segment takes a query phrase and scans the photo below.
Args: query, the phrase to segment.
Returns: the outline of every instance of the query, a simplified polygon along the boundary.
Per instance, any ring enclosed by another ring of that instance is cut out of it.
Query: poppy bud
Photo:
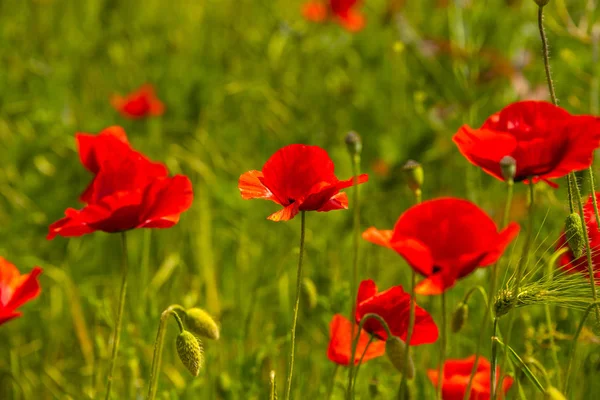
[[[349,131],[345,138],[345,142],[347,146],[349,153],[353,156],[358,156],[361,154],[362,150],[362,142],[360,136],[354,131]]]
[[[456,333],[460,331],[464,325],[464,324],[468,317],[468,313],[469,309],[467,304],[462,301],[454,312],[452,316],[451,327],[452,333]]]
[[[393,365],[399,372],[404,373],[408,379],[412,379],[414,376],[415,369],[413,361],[409,355],[408,360],[408,365],[404,365],[405,360],[405,356],[407,349],[406,343],[399,338],[395,336],[390,336],[386,342],[386,353],[389,359]]]
[[[192,308],[187,310],[186,309],[185,320],[185,324],[189,331],[196,335],[215,340],[219,340],[220,334],[219,327],[211,316],[207,312],[200,308]]]
[[[424,181],[424,172],[421,164],[413,160],[408,160],[401,169],[403,169],[408,187],[413,191],[416,192],[420,191]]]
[[[559,390],[552,386],[548,386],[545,391],[544,395],[544,399],[547,400],[566,400],[566,398]]]
[[[204,360],[203,350],[201,342],[198,338],[188,331],[183,331],[177,336],[176,343],[177,351],[180,359],[184,365],[190,372],[194,376],[198,376],[200,368],[202,367]]]
[[[543,7],[549,3],[549,0],[534,0],[536,4],[540,7]]]
[[[507,155],[503,157],[500,161],[501,172],[503,177],[506,181],[513,181],[516,174],[516,160],[512,157]]]
[[[312,310],[316,308],[318,298],[317,289],[313,281],[308,278],[304,278],[302,282],[301,290],[302,299],[304,307],[303,308],[308,310]]]
[[[583,231],[583,227],[580,215],[576,213],[572,213],[566,218],[565,225],[565,233],[568,245],[573,254],[574,257],[577,258],[581,257],[583,253],[583,248],[585,247],[584,240]]]

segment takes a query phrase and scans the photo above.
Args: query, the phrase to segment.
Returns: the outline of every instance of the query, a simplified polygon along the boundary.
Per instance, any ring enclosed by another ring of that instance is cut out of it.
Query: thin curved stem
[[[336,364],[335,368],[332,375],[327,392],[326,400],[330,400],[333,393],[333,390],[335,386],[335,382],[337,377],[337,374],[339,370],[339,364]]]
[[[291,335],[291,344],[289,366],[289,372],[287,378],[285,399],[290,400],[293,372],[294,367],[295,349],[296,331],[300,298],[302,277],[302,269],[305,238],[305,211],[301,211],[301,223],[300,246],[299,257],[297,271],[296,294]]]
[[[184,327],[180,317],[176,311],[183,311],[184,307],[177,305],[171,305],[162,312],[156,339],[154,345],[153,359],[151,367],[151,373],[147,400],[154,400],[156,395],[160,368],[162,361],[162,352],[164,345],[164,339],[166,332],[166,326],[169,315],[172,315],[176,321],[181,332],[184,332]]]
[[[122,327],[122,323],[124,307],[127,289],[127,283],[129,266],[127,248],[126,232],[121,232],[122,254],[121,268],[122,272],[122,282],[120,292],[119,302],[117,314],[117,319],[113,334],[113,345],[107,382],[107,386],[105,399],[108,400],[110,399],[112,384],[116,361],[120,342],[120,338]]]
[[[438,400],[442,400],[442,392],[444,372],[444,366],[446,354],[447,328],[446,296],[444,292],[441,295],[442,319],[440,350],[440,359],[438,369],[438,375],[437,398]]]
[[[588,169],[588,175],[590,187],[590,194],[591,192],[593,206],[596,219],[596,221],[600,222],[600,216],[598,208],[597,201],[595,193],[595,182],[594,178],[592,164]],[[600,225],[596,228],[600,231]]]
[[[359,362],[356,368],[356,372],[354,374],[352,386],[354,390],[354,388],[356,384],[358,374],[364,358],[369,347],[374,340],[375,340],[375,336],[371,335],[367,344],[360,357]]]
[[[498,328],[498,317],[495,317],[493,324],[492,342],[491,349],[491,364],[490,368],[491,368],[490,378],[491,382],[490,381],[491,387],[491,399],[496,399],[496,397],[497,366],[498,356],[497,357],[498,347],[498,342],[494,339],[497,338]]]
[[[542,49],[544,61],[544,65],[547,82],[552,102],[556,106],[558,103],[552,79],[551,74],[549,58],[549,51],[548,44],[543,23],[543,6],[538,6],[538,27],[542,44]]]
[[[557,372],[556,376],[557,378],[558,387],[562,387],[561,376],[561,365],[558,358],[557,348],[555,342],[555,332],[552,320],[552,315],[551,311],[550,304],[546,302],[544,306],[545,312],[546,321],[550,338],[550,346],[552,358]],[[553,278],[553,272],[554,264],[558,258],[562,253],[563,255],[567,248],[560,249],[552,255],[547,265],[546,272],[546,278],[547,282],[552,282]]]

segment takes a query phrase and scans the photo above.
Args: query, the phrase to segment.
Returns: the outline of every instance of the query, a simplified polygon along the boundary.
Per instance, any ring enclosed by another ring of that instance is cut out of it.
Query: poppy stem
[[[151,373],[147,400],[154,400],[156,396],[159,372],[162,360],[162,353],[166,331],[167,322],[169,315],[173,315],[178,325],[180,332],[184,332],[184,327],[180,317],[177,313],[177,311],[185,311],[183,307],[179,305],[171,305],[162,312],[160,320],[156,339],[154,345],[153,359],[151,369]]]
[[[551,351],[552,358],[555,366],[556,372],[557,386],[562,388],[561,376],[562,374],[561,365],[558,358],[557,349],[555,342],[555,331],[552,320],[552,315],[550,305],[547,301],[544,305],[544,309],[549,336],[549,343]],[[548,283],[552,282],[553,278],[553,274],[554,264],[558,258],[554,255],[558,253],[563,254],[566,250],[566,248],[562,248],[556,252],[551,256],[550,260],[547,265],[545,277]]]
[[[330,400],[333,393],[333,390],[335,386],[335,383],[339,369],[339,364],[336,364],[328,387],[327,393],[326,400]]]
[[[549,58],[549,49],[544,27],[543,22],[543,6],[538,6],[538,27],[542,44],[542,49],[544,61],[544,65],[547,82],[552,102],[556,106],[558,103],[552,79],[551,74]]]
[[[291,334],[291,343],[289,363],[289,370],[287,378],[286,389],[285,393],[286,393],[285,399],[289,400],[290,398],[294,365],[295,351],[296,329],[297,323],[301,289],[303,256],[304,252],[305,236],[305,211],[301,211],[301,227],[300,242],[299,257],[297,271],[296,292],[296,296],[294,308],[293,320]]]
[[[107,380],[107,386],[105,399],[110,400],[113,377],[118,351],[120,342],[120,338],[122,327],[123,314],[127,288],[128,271],[129,267],[127,248],[126,232],[121,232],[122,254],[122,263],[121,261],[122,279],[116,324],[113,333],[113,345],[108,377]]]
[[[571,374],[573,361],[575,357],[576,347],[578,339],[581,333],[586,320],[593,307],[598,307],[600,304],[600,302],[594,302],[589,305],[586,309],[580,321],[579,325],[575,334],[571,342],[571,346],[569,358],[566,375],[565,382],[565,386],[563,391],[566,396],[570,395],[569,394],[570,388],[570,376]]]
[[[595,183],[592,166],[590,165],[588,169],[588,174],[590,189],[590,194],[591,192],[593,206],[596,219],[597,222],[600,222],[600,216],[598,208],[597,201],[595,193]],[[599,224],[597,228],[600,232],[600,225]]]
[[[352,271],[352,276],[350,288],[350,296],[349,296],[351,304],[350,311],[350,321],[355,320],[356,304],[353,300],[357,294],[358,278],[359,245],[360,241],[360,218],[358,178],[360,163],[360,153],[355,153],[351,155],[352,161],[353,185],[353,248]],[[354,338],[355,333],[355,324],[352,324],[352,328],[351,337]],[[353,373],[352,370],[353,366],[351,366],[349,374]]]
[[[276,381],[276,377],[275,370],[271,370],[270,377],[271,388],[270,389],[270,400],[277,400],[277,394]]]
[[[355,359],[358,342],[360,338],[360,334],[366,321],[372,318],[376,319],[384,328],[388,337],[392,337],[393,336],[386,321],[380,316],[376,314],[372,313],[368,313],[363,316],[359,323],[358,329],[358,333],[352,344],[352,348],[351,357],[349,361],[350,365],[353,367],[355,363]],[[347,400],[352,400],[354,396],[353,384],[353,375],[349,375],[346,397]]]
[[[446,352],[447,330],[446,301],[446,297],[444,292],[441,295],[442,321],[441,331],[440,354],[440,359],[438,369],[438,375],[437,398],[438,400],[442,400],[442,392],[444,372],[445,365],[444,367]]]
[[[498,343],[496,339],[498,334],[498,323],[499,317],[494,318],[493,326],[491,350],[490,375],[491,395],[490,399],[496,399],[496,383],[497,379],[498,349]]]
[[[359,362],[356,368],[356,372],[354,374],[352,386],[354,391],[354,389],[357,379],[357,377],[364,358],[367,351],[372,342],[375,340],[375,336],[371,335],[368,342],[363,351],[359,360]]]

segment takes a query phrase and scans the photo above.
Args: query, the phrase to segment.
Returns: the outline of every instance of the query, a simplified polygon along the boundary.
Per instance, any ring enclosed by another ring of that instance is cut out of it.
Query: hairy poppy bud
[[[187,310],[186,309],[185,320],[185,325],[189,331],[196,335],[215,340],[219,340],[220,334],[219,327],[211,316],[207,312],[200,308],[192,308]]]
[[[566,218],[565,225],[565,233],[568,245],[573,254],[574,258],[578,258],[582,256],[585,245],[584,237],[583,232],[583,226],[580,215],[576,213],[572,213]]]
[[[302,281],[301,291],[302,299],[304,307],[302,308],[309,310],[313,310],[316,308],[318,299],[317,289],[313,281],[308,278],[304,278]]]
[[[516,174],[516,161],[513,157],[509,156],[504,156],[500,161],[501,172],[503,177],[506,181],[512,181]]]
[[[540,7],[543,7],[549,3],[549,0],[534,0],[536,4]]]
[[[559,390],[552,386],[548,386],[545,391],[544,395],[544,399],[547,400],[567,400],[567,399]]]
[[[406,374],[407,379],[413,379],[415,370],[414,364],[411,357],[409,356],[407,365],[404,365],[407,347],[404,341],[399,338],[395,336],[390,336],[386,342],[386,354],[393,365],[398,371]]]
[[[421,164],[413,160],[410,160],[406,162],[402,168],[404,172],[406,179],[407,184],[410,189],[415,192],[420,191],[424,181],[424,172]]]
[[[467,303],[461,302],[453,313],[451,323],[451,329],[454,334],[460,331],[464,325],[464,324],[468,317],[468,313],[469,309]]]
[[[176,343],[177,351],[180,359],[184,365],[190,372],[194,376],[198,376],[200,368],[202,367],[204,360],[203,350],[201,342],[198,338],[188,331],[183,331],[177,336]]]
[[[347,146],[349,153],[353,156],[357,156],[361,154],[362,150],[362,141],[360,136],[356,132],[352,131],[349,131],[345,138],[345,142]]]

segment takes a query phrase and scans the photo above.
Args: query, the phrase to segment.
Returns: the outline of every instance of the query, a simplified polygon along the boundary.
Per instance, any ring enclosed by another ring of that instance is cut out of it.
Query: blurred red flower
[[[444,375],[442,383],[442,396],[443,400],[462,400],[466,391],[471,372],[475,359],[475,355],[462,359],[448,359],[444,364]],[[472,400],[489,400],[491,395],[490,381],[491,367],[488,360],[481,356],[478,361],[476,373],[474,376],[469,399]],[[431,369],[427,371],[428,377],[436,388],[439,383],[438,370]],[[501,391],[505,394],[509,390],[513,383],[513,379],[507,376],[503,379]],[[499,367],[497,377],[500,378]],[[499,387],[498,392],[501,392]]]
[[[262,171],[252,170],[240,176],[238,186],[243,199],[253,199],[257,198],[270,200],[283,206],[283,209],[269,216],[268,219],[275,221],[286,221],[291,219],[300,211],[318,211],[322,212],[348,208],[347,194],[338,192],[354,184],[354,178],[342,181],[338,180],[334,173],[334,165],[325,150],[317,146],[311,146],[299,144],[292,144],[278,150],[263,166]],[[359,184],[367,182],[368,177],[365,173],[357,177]]]
[[[510,156],[516,160],[516,169],[515,182],[523,181],[527,184],[530,177],[535,182],[542,180],[556,187],[549,179],[560,178],[572,171],[583,170],[591,165],[593,152],[600,144],[600,119],[589,115],[572,115],[561,108],[542,101],[522,101],[510,105],[487,119],[481,128],[474,129],[464,124],[453,138],[461,153],[472,163],[498,179],[504,180],[499,162],[505,156]]]
[[[359,0],[326,0],[325,2],[317,1],[310,1],[304,4],[302,12],[304,17],[309,21],[318,22],[322,22],[329,18],[335,21],[352,33],[362,30],[365,24],[365,17],[356,9],[359,4]]]
[[[396,286],[379,293],[376,284],[371,280],[365,280],[360,283],[357,297],[356,318],[357,324],[367,314],[371,313],[379,315],[387,324],[392,334],[405,341],[408,331],[410,307],[410,294],[405,292],[401,286]],[[438,328],[429,313],[416,304],[415,309],[415,323],[410,345],[418,345],[436,342],[438,335]],[[388,336],[384,328],[379,321],[371,318],[366,321],[363,326],[364,330],[383,340],[387,340]]]
[[[412,207],[400,216],[393,230],[378,230],[372,226],[363,233],[363,238],[373,243],[393,249],[404,258],[416,272],[427,277],[416,286],[416,293],[429,295],[440,294],[454,286],[457,280],[466,276],[479,267],[489,266],[497,261],[508,245],[519,233],[519,225],[512,223],[499,233],[493,220],[477,206],[465,200],[450,198],[441,198],[427,201]]]
[[[600,253],[596,250],[600,248],[600,233],[594,210],[592,197],[590,196],[587,202],[584,206],[584,220],[587,227],[589,241],[592,252],[592,258],[594,273],[594,278],[596,285],[600,285]],[[587,256],[585,250],[580,258],[575,258],[573,253],[570,249],[567,242],[565,232],[563,231],[558,241],[557,250],[565,247],[569,250],[561,256],[559,262],[562,269],[568,272],[576,273],[580,273],[589,278],[587,263]],[[600,202],[600,196],[596,192],[596,199]]]
[[[34,267],[30,273],[21,275],[15,266],[0,256],[0,325],[14,318],[21,316],[23,313],[16,311],[20,306],[38,296],[41,291],[37,277],[43,270],[38,267]]]
[[[333,362],[341,365],[348,366],[350,362],[352,350],[352,336],[354,328],[354,333],[358,330],[358,326],[353,324],[347,319],[339,314],[335,314],[330,324],[330,339],[327,356]],[[385,342],[381,341],[373,341],[369,346],[363,358],[363,363],[371,359],[381,356],[385,353]],[[355,354],[354,365],[357,365],[370,340],[368,333],[363,329],[361,332]]]
[[[80,133],[76,135],[80,158],[83,165],[95,175],[91,183],[79,198],[87,204],[82,210],[67,209],[65,213],[66,217],[50,225],[47,239],[51,239],[58,235],[66,237],[79,236],[99,230],[106,232],[118,232],[136,228],[169,228],[178,222],[180,214],[190,207],[193,199],[193,193],[190,179],[180,174],[170,178],[164,165],[152,162],[140,153],[132,149],[122,128],[118,127],[111,127],[104,130],[98,135],[93,135]]]
[[[111,99],[111,103],[115,109],[121,113],[125,118],[136,119],[152,116],[158,116],[164,114],[164,104],[157,98],[153,86],[149,84],[145,84],[136,91],[124,97],[115,94]]]

